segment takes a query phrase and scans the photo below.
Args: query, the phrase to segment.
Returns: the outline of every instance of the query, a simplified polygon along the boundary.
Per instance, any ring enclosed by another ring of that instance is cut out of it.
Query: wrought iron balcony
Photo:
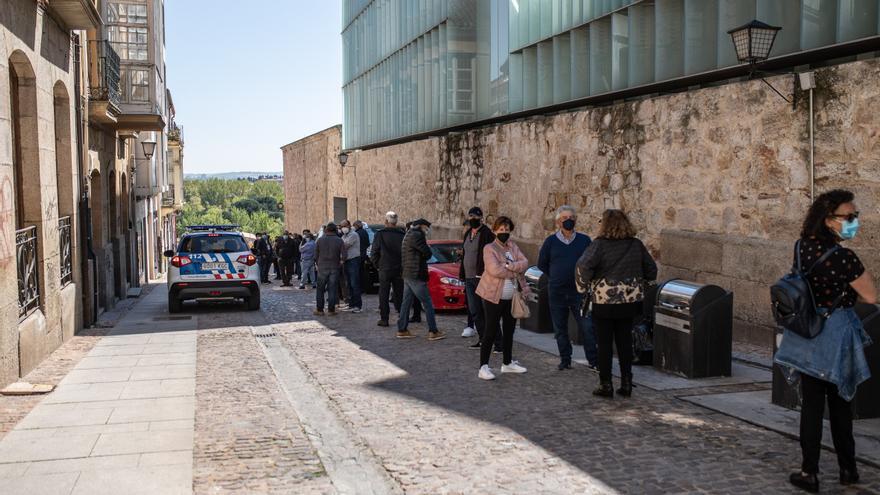
[[[60,275],[61,287],[64,287],[72,282],[71,224],[71,217],[67,216],[59,219],[58,230],[59,228],[60,252]]]
[[[16,231],[16,257],[18,277],[18,291],[19,317],[23,319],[39,307],[40,298],[38,276],[37,231],[36,226],[32,226]]]
[[[90,103],[90,116],[102,121],[115,123],[120,110],[121,95],[120,86],[120,58],[109,42],[105,40],[91,40],[89,53],[94,61],[90,68],[90,85],[89,89]]]

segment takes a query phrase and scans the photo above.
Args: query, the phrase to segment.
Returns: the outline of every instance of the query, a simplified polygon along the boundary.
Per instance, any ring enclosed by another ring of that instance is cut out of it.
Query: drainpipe
[[[809,90],[809,131],[810,149],[809,154],[810,176],[810,197],[811,203],[815,200],[815,174],[814,151],[814,125],[813,102],[813,90],[812,86]]]

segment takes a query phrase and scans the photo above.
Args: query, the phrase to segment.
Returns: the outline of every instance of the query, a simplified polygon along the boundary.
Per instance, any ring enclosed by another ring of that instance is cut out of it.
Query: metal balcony
[[[90,63],[89,74],[89,118],[105,124],[116,124],[120,113],[121,94],[120,81],[120,58],[109,42],[105,40],[91,40],[89,44]]]
[[[18,278],[18,296],[19,316],[22,320],[39,307],[40,295],[38,276],[37,233],[36,225],[16,231],[16,259]]]
[[[60,256],[60,276],[61,286],[64,287],[72,282],[72,258],[71,227],[71,216],[66,216],[59,219],[58,230],[59,228]]]

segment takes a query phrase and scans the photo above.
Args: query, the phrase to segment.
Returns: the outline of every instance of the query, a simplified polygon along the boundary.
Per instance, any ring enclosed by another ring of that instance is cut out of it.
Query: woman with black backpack
[[[853,436],[851,401],[859,384],[871,376],[862,347],[871,343],[854,309],[856,302],[877,304],[877,291],[871,278],[854,251],[840,246],[839,242],[854,239],[859,227],[859,213],[855,208],[853,192],[835,189],[820,195],[811,206],[804,221],[800,239],[795,247],[795,272],[802,274],[808,283],[815,308],[824,323],[813,337],[789,329],[785,330],[774,360],[791,378],[800,377],[802,402],[800,424],[800,442],[802,450],[802,466],[799,472],[791,474],[790,483],[809,492],[819,492],[818,472],[825,402],[827,398],[832,436],[839,463],[839,480],[842,485],[856,484],[859,479],[855,457],[855,444]]]
[[[603,213],[599,234],[577,262],[576,277],[579,291],[589,293],[598,346],[599,387],[593,391],[593,395],[611,398],[614,394],[612,382],[612,342],[616,345],[621,373],[621,385],[617,392],[624,397],[632,396],[632,331],[634,318],[641,313],[646,283],[654,281],[657,276],[657,266],[642,242],[635,237],[636,230],[622,210],[610,209]]]

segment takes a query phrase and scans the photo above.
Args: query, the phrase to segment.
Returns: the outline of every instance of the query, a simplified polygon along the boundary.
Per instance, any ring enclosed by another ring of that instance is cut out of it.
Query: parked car
[[[431,240],[427,241],[432,251],[432,256],[428,261],[429,278],[428,283],[429,292],[435,309],[442,310],[461,310],[466,309],[465,282],[459,279],[459,272],[462,253],[462,240]]]
[[[232,301],[243,298],[250,310],[258,310],[260,306],[259,267],[255,257],[237,226],[228,225],[187,226],[188,232],[183,235],[176,250],[168,250],[163,253],[171,259],[167,277],[169,314],[181,311],[183,301],[188,300]]]

